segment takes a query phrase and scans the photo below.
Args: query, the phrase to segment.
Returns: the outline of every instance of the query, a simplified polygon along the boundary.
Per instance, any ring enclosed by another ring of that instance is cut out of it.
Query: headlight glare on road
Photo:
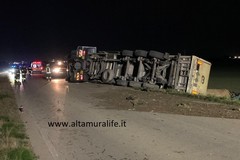
[[[13,72],[12,73],[16,71],[14,70],[16,69],[13,68],[9,69],[9,72]]]
[[[55,73],[59,73],[60,72],[60,68],[54,68],[53,71]]]

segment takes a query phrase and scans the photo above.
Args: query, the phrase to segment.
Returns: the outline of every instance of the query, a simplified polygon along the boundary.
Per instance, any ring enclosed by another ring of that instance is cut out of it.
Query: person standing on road
[[[51,81],[51,71],[50,64],[47,64],[46,67],[46,79]]]
[[[22,79],[24,82],[26,80],[27,70],[26,66],[24,65],[25,66],[21,67]]]
[[[15,77],[15,82],[20,82],[20,80],[21,70],[19,66],[16,68]]]

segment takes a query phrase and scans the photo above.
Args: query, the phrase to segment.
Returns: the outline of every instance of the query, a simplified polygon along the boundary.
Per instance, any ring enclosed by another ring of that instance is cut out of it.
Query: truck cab
[[[97,52],[97,48],[96,47],[88,46],[78,46],[76,50],[74,50],[68,55],[67,60],[67,76],[66,80],[70,82],[81,82],[88,81],[89,79],[88,74],[88,70],[89,66],[88,59],[89,55],[93,54]]]

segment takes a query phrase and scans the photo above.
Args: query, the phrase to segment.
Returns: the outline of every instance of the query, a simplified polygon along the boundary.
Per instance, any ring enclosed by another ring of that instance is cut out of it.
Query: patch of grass
[[[27,148],[23,147],[19,147],[17,148],[12,149],[10,148],[11,149],[6,149],[0,150],[0,160],[33,160],[37,159],[37,158],[32,151]]]
[[[34,154],[28,149],[23,147],[21,147],[13,149],[8,152],[7,157],[9,160],[32,160],[36,158]]]
[[[7,93],[0,93],[0,100],[4,99],[5,98],[10,98],[11,96]]]
[[[219,97],[208,95],[207,96],[201,95],[194,95],[187,93],[183,92],[179,92],[173,89],[166,89],[165,92],[171,94],[185,96],[191,98],[192,98],[208,101],[213,102],[222,103],[230,105],[240,105],[240,101],[236,100],[232,100],[228,98],[224,97]]]
[[[2,134],[5,135],[9,132],[9,136],[12,137],[16,138],[23,139],[27,138],[26,133],[25,135],[24,125],[22,124],[10,122],[6,122],[8,123],[4,123],[1,128],[2,128]]]
[[[150,90],[152,89],[146,89],[138,88],[134,90],[139,90],[149,92],[147,91],[154,92],[161,92],[167,94],[177,95],[191,98],[198,99],[211,102],[221,103],[229,105],[236,105],[240,106],[240,101],[238,100],[234,100],[224,97],[218,97],[210,95],[205,96],[203,95],[194,95],[184,92],[178,91],[174,89],[161,89],[155,90],[157,89]]]
[[[9,117],[5,116],[0,116],[0,120],[4,121],[5,122],[9,122],[10,121]]]
[[[2,122],[3,122],[0,127],[0,159],[7,160],[33,160],[37,159],[32,151],[29,146],[28,138],[25,132],[25,129],[23,123],[17,123],[13,121],[9,120],[9,118],[7,117],[1,116]]]

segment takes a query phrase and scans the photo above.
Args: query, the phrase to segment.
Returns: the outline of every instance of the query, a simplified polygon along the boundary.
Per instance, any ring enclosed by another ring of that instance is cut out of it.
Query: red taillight
[[[38,64],[43,62],[40,61],[35,61],[31,63],[37,63]]]
[[[82,52],[82,56],[85,56],[86,52],[84,49]]]
[[[79,50],[77,54],[77,56],[82,58],[83,60],[85,58],[86,52],[85,50]]]
[[[80,80],[83,80],[83,75],[80,75]]]
[[[76,80],[83,80],[84,79],[83,75],[83,71],[79,71],[81,72],[77,72],[76,75]]]

